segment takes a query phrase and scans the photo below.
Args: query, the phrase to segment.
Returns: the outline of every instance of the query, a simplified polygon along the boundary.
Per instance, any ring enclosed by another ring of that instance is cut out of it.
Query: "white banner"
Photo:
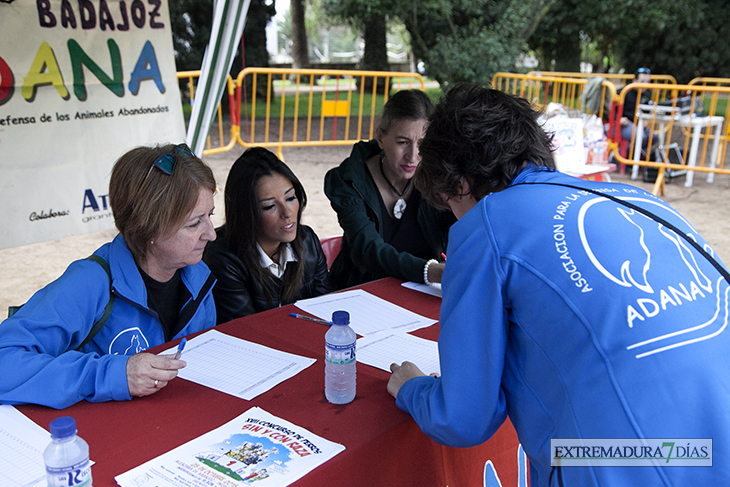
[[[113,221],[108,200],[108,184],[111,167],[119,156],[135,146],[184,142],[185,128],[176,74],[167,0],[0,0],[0,208],[0,249],[111,228]]]

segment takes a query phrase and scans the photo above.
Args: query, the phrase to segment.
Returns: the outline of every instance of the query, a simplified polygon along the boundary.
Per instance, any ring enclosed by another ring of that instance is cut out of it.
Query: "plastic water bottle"
[[[354,399],[356,392],[356,333],[349,327],[350,317],[348,311],[334,311],[332,318],[332,325],[325,335],[325,396],[330,403],[337,404],[348,404]]]
[[[51,422],[50,427],[52,442],[44,451],[44,458],[47,475],[47,487],[92,487],[92,478],[88,444],[77,435],[76,423],[73,417],[64,416],[55,419]]]

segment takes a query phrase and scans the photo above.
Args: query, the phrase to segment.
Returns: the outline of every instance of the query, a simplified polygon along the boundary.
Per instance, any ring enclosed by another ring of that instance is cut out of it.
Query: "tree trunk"
[[[386,38],[387,29],[385,17],[384,15],[370,17],[365,22],[363,35],[365,44],[362,61],[360,66],[362,70],[377,71],[389,71],[390,67],[388,62]],[[377,88],[377,92],[381,94],[385,92],[386,83],[384,78],[378,78]],[[372,93],[372,78],[365,78],[365,93]]]
[[[308,45],[305,21],[305,7],[304,0],[290,0],[290,4],[291,20],[292,24],[291,28],[292,44],[292,67],[295,69],[304,69],[310,67],[308,52]]]

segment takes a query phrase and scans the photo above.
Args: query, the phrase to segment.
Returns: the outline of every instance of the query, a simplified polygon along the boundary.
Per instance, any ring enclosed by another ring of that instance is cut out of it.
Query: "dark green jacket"
[[[427,260],[397,250],[385,241],[382,234],[381,216],[378,190],[364,165],[367,159],[382,151],[375,140],[368,142],[359,142],[354,145],[350,157],[339,166],[328,171],[325,178],[325,193],[338,216],[339,223],[344,232],[340,251],[330,270],[331,283],[335,289],[341,289],[377,279],[390,276],[414,282],[423,282],[423,270]],[[421,199],[418,211],[417,220],[432,252],[432,258],[440,260],[439,255],[446,250],[449,228],[456,220],[451,212],[437,210]]]

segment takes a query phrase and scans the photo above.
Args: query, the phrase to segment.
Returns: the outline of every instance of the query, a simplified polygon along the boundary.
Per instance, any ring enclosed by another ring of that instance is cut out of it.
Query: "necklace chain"
[[[383,177],[399,198],[402,198],[403,194],[405,194],[409,187],[412,179],[408,179],[406,184],[402,192],[398,192],[396,188],[387,178],[384,173],[383,167],[384,153],[381,152],[381,155],[379,163],[380,170]]]

